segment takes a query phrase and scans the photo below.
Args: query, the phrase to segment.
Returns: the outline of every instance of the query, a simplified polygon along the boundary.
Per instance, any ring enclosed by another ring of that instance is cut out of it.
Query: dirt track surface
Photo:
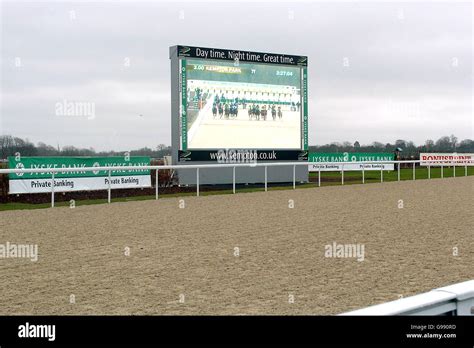
[[[0,258],[0,314],[334,314],[391,300],[474,278],[474,255],[473,218],[474,177],[454,178],[278,191],[184,198],[185,208],[179,209],[179,198],[69,208],[0,212],[1,226],[0,243],[38,243],[39,257],[37,263],[24,259]],[[354,258],[325,258],[325,245],[334,243],[362,243],[365,247],[365,259],[361,263]],[[459,256],[453,256],[453,247],[459,248]],[[69,303],[71,293],[75,295],[75,304]],[[123,254],[126,247],[130,247],[130,256]],[[289,208],[289,199],[294,200],[294,209]],[[234,256],[235,247],[239,248],[240,256]],[[180,294],[184,294],[184,303],[180,303]],[[289,303],[290,295],[294,295],[294,303]],[[399,200],[403,200],[403,208],[399,209]]]

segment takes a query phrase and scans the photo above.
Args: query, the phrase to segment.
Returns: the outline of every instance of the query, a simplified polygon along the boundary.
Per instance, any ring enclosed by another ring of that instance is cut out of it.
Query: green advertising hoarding
[[[186,61],[184,58],[181,62],[181,74],[180,81],[181,87],[180,91],[181,97],[181,119],[180,123],[181,129],[180,136],[181,134],[181,150],[186,150],[188,146],[187,144],[188,130],[188,126],[187,109],[188,105],[187,98],[187,80]]]
[[[42,171],[34,173],[15,173],[9,174],[9,193],[13,194],[20,193],[38,193],[51,191],[52,175],[51,169],[73,168],[77,169],[71,172],[61,171],[55,173],[55,192],[62,192],[88,190],[96,190],[107,189],[109,185],[113,188],[124,188],[151,187],[150,170],[139,169],[127,170],[121,169],[121,167],[132,166],[143,166],[150,165],[150,158],[145,156],[121,157],[8,157],[9,168],[14,169],[41,169]],[[117,168],[110,172],[111,179],[109,183],[109,170],[85,171],[84,168],[89,167],[110,167],[108,166]]]
[[[313,153],[315,152],[309,154],[308,159],[310,171],[342,171],[343,165],[339,162],[373,162],[394,161],[394,153],[350,153],[346,152],[342,153]],[[344,164],[344,171],[358,170],[394,170],[394,164],[381,163],[379,164]]]

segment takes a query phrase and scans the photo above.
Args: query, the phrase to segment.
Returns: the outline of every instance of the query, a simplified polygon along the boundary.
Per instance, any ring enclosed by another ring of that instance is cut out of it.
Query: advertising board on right
[[[420,166],[447,166],[455,164],[455,165],[470,166],[474,166],[474,153],[420,153]]]

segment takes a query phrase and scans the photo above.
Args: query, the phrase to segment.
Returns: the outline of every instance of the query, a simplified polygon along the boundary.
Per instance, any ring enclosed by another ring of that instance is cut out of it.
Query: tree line
[[[19,153],[23,156],[98,156],[106,157],[111,156],[122,156],[127,151],[129,152],[131,156],[148,156],[154,158],[161,158],[167,155],[171,155],[171,147],[163,144],[159,144],[154,149],[146,147],[134,150],[117,151],[96,151],[92,148],[79,148],[72,146],[56,147],[40,142],[35,145],[27,139],[16,137],[9,135],[0,135],[0,159],[5,159],[9,156],[13,156],[17,153]]]
[[[423,145],[415,145],[414,141],[397,140],[393,143],[388,143],[374,142],[369,145],[361,145],[357,140],[353,143],[347,141],[342,143],[334,142],[329,144],[316,146],[309,146],[309,152],[392,152],[397,148],[401,148],[403,157],[417,156],[421,152],[474,152],[474,141],[470,139],[465,139],[459,142],[456,136],[452,135],[450,136],[444,136],[435,141],[430,139],[426,140]],[[9,156],[14,156],[17,152],[24,156],[121,156],[126,151],[102,151],[98,152],[91,148],[79,148],[72,146],[56,147],[40,142],[35,145],[27,139],[16,137],[9,135],[0,135],[0,159],[5,159]],[[154,158],[161,158],[171,154],[171,147],[164,144],[160,144],[153,148],[146,147],[129,151],[130,155],[135,156],[148,156]]]
[[[429,139],[422,145],[417,146],[414,142],[400,139],[395,141],[394,143],[388,143],[384,144],[380,142],[374,142],[369,145],[361,145],[357,140],[353,143],[349,142],[338,143],[336,142],[319,146],[309,146],[309,151],[312,152],[381,152],[394,152],[397,148],[401,149],[401,153],[402,157],[415,157],[421,152],[440,152],[449,153],[453,152],[468,153],[474,153],[474,141],[471,139],[466,139],[459,141],[457,137],[453,135],[450,136],[443,136],[436,141]]]

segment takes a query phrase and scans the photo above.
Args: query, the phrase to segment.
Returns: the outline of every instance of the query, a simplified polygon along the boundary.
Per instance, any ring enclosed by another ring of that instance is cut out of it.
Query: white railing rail
[[[428,292],[377,305],[372,306],[340,314],[344,316],[361,316],[384,315],[459,315],[461,316],[474,315],[474,280],[463,282],[444,287],[435,289]]]
[[[199,197],[199,186],[200,169],[224,168],[233,168],[233,193],[236,193],[235,187],[236,181],[236,169],[241,167],[250,168],[263,167],[265,175],[264,180],[265,191],[267,191],[267,167],[293,166],[293,189],[296,189],[296,181],[295,170],[296,166],[304,166],[315,165],[324,166],[337,164],[341,166],[342,170],[334,170],[341,172],[341,184],[344,185],[344,165],[363,165],[358,171],[362,171],[362,183],[365,183],[365,172],[364,165],[398,164],[397,169],[398,173],[397,178],[400,182],[400,172],[401,164],[412,164],[413,175],[412,180],[416,180],[416,163],[428,163],[428,178],[431,178],[431,166],[437,166],[441,167],[441,177],[444,178],[444,167],[453,167],[454,177],[456,167],[465,167],[464,175],[467,176],[468,169],[468,163],[455,161],[447,161],[443,160],[435,161],[407,160],[401,161],[366,161],[344,162],[305,162],[301,161],[297,162],[259,163],[255,162],[245,163],[227,163],[192,165],[159,165],[137,166],[112,166],[69,168],[40,168],[0,169],[0,174],[39,173],[51,174],[51,206],[54,207],[54,184],[55,174],[81,171],[86,172],[107,171],[110,178],[111,173],[118,170],[122,171],[151,170],[156,170],[155,183],[156,190],[155,195],[157,200],[159,196],[158,185],[158,174],[159,170],[176,170],[185,169],[187,170],[196,169],[196,193]],[[108,190],[108,202],[111,203],[111,191],[112,189],[109,183]],[[321,186],[321,170],[318,170],[318,186]],[[383,171],[388,169],[381,167],[380,172],[381,183],[383,181]],[[469,162],[469,167],[473,164]],[[357,171],[352,169],[349,171]]]

